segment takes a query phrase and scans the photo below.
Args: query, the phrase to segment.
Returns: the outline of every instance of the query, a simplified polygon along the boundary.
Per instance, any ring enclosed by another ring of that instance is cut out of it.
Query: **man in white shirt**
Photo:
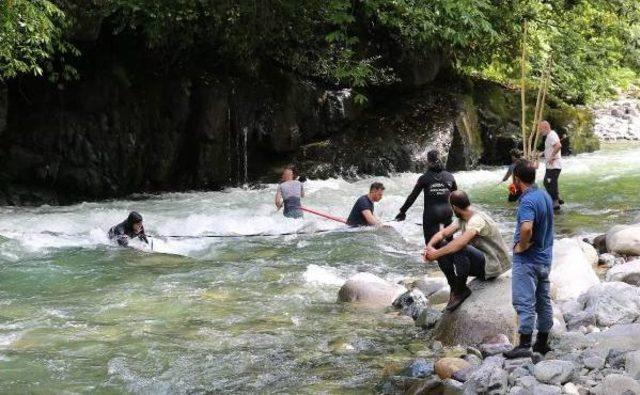
[[[544,179],[544,184],[545,188],[553,200],[553,210],[559,210],[561,202],[559,195],[558,181],[562,167],[561,154],[562,145],[558,134],[553,130],[552,130],[548,121],[542,121],[539,125],[539,129],[542,136],[545,136],[545,142],[544,157],[546,168]]]

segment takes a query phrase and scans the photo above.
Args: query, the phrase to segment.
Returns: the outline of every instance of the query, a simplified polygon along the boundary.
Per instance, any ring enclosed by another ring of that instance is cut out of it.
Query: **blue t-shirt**
[[[368,195],[362,195],[356,202],[353,207],[347,220],[347,224],[350,226],[368,226],[369,224],[366,219],[361,213],[365,210],[370,210],[373,214],[374,210],[374,203],[369,199]]]
[[[529,249],[521,253],[514,253],[514,258],[538,264],[550,265],[552,261],[554,232],[554,216],[552,199],[546,191],[541,190],[535,186],[533,186],[524,192],[519,201],[517,212],[517,221],[514,239],[514,246],[520,239],[520,230],[522,223],[528,221],[533,222],[533,230],[532,241],[533,243]]]

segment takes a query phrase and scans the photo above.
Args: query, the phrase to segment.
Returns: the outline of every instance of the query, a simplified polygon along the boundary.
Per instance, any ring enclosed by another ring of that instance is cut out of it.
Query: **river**
[[[371,390],[387,368],[428,352],[424,347],[424,333],[405,321],[380,311],[362,311],[335,303],[337,291],[346,278],[359,271],[369,271],[392,281],[426,271],[419,257],[421,246],[421,196],[403,223],[392,223],[393,229],[381,231],[343,231],[337,223],[310,216],[301,221],[285,219],[273,208],[274,184],[258,190],[230,189],[221,192],[175,193],[61,207],[0,208],[0,393],[125,393],[263,392],[308,393]],[[590,236],[603,232],[612,224],[630,222],[640,208],[640,145],[606,145],[601,151],[565,159],[560,188],[566,205],[557,218],[557,233],[566,236]],[[506,186],[497,186],[505,168],[456,173],[459,186],[470,192],[473,201],[498,219],[507,240],[512,236],[514,206],[506,202]],[[153,235],[224,235],[297,233],[322,233],[260,237],[153,239],[156,255],[110,246],[104,233],[134,209],[144,214],[146,231]],[[346,217],[355,199],[366,192],[373,178],[350,183],[340,179],[306,182],[306,206]],[[376,215],[392,220],[419,175],[401,174],[391,178],[374,178],[386,184],[385,198],[376,206]]]

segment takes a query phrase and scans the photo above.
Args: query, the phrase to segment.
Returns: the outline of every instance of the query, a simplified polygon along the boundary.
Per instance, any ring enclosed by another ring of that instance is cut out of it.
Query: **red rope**
[[[348,222],[344,219],[339,217],[337,217],[324,213],[311,209],[305,207],[301,207],[301,210],[321,217],[331,220],[345,224]]]

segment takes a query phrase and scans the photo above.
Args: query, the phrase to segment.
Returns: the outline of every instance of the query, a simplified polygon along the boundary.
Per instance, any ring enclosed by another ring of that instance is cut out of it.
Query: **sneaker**
[[[533,351],[532,353],[531,347],[525,346],[527,345],[521,346],[520,345],[515,347],[512,350],[504,352],[503,355],[508,359],[515,359],[531,357],[533,356]]]

